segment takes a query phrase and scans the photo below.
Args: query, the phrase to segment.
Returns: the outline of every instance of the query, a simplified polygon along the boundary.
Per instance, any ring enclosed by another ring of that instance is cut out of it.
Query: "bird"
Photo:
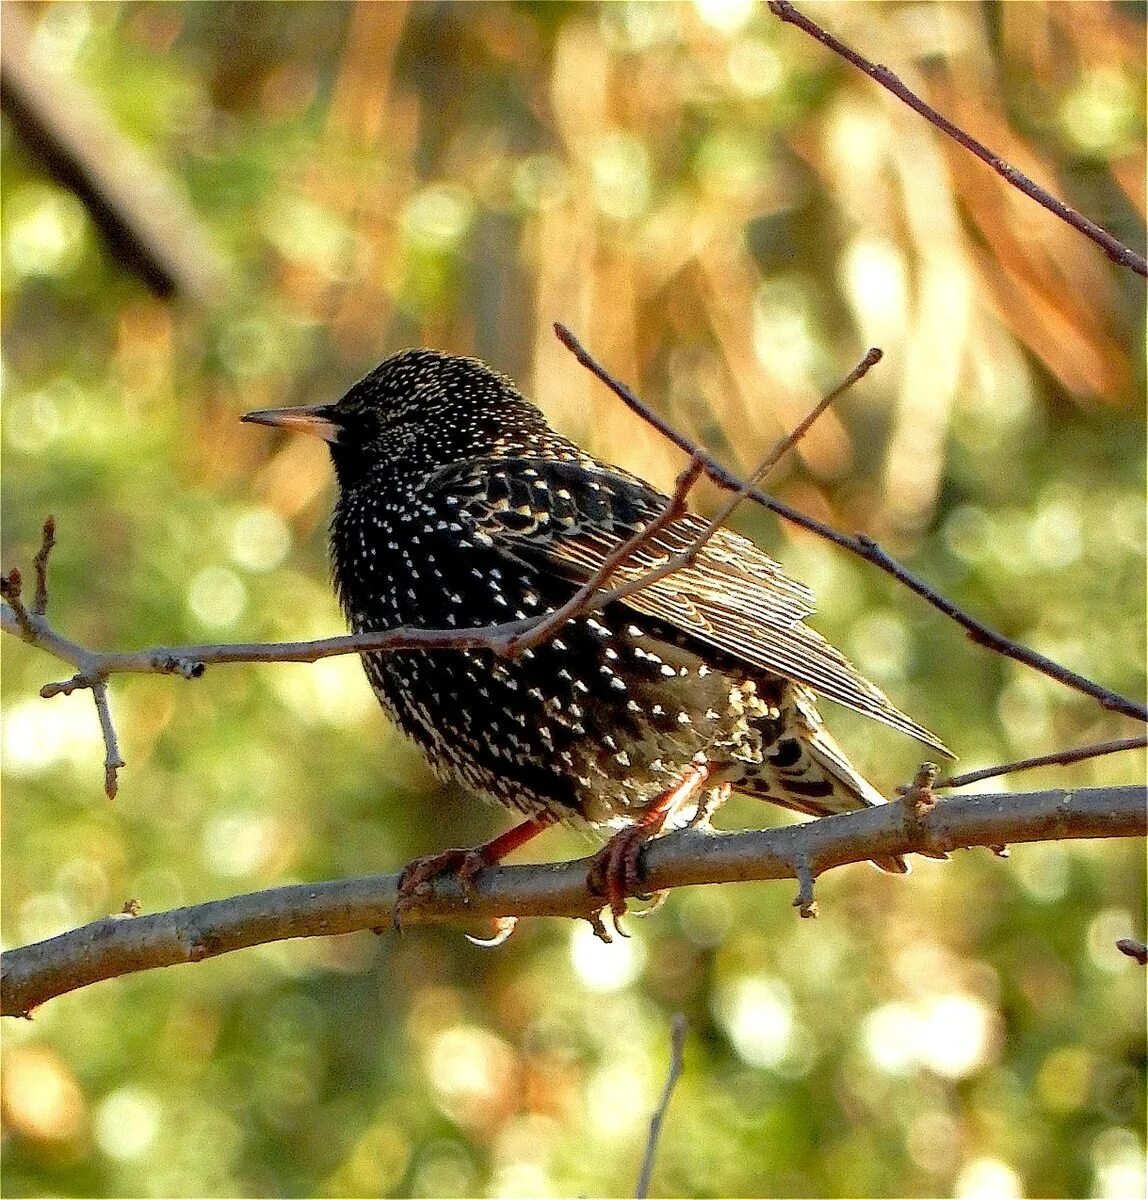
[[[365,652],[361,656],[370,685],[392,722],[419,747],[435,774],[521,816],[520,824],[477,848],[452,848],[414,860],[400,876],[400,908],[442,872],[455,872],[468,889],[476,875],[557,822],[613,832],[589,869],[588,883],[618,918],[641,887],[643,845],[668,825],[707,820],[733,790],[815,818],[885,803],[824,726],[817,704],[822,697],[891,727],[951,758],[942,740],[903,712],[805,620],[814,610],[814,594],[751,541],[722,526],[683,567],[602,606],[573,613],[543,642],[512,657],[474,646]],[[373,633],[404,627],[458,632],[546,617],[571,600],[613,553],[664,514],[670,498],[636,475],[598,459],[554,430],[511,380],[478,360],[427,349],[406,349],[387,358],[333,403],[249,412],[242,420],[316,436],[327,442],[338,488],[330,529],[331,566],[339,601],[353,633]],[[616,579],[635,579],[697,543],[708,523],[685,511],[635,548]],[[875,860],[886,871],[904,872],[902,857]]]

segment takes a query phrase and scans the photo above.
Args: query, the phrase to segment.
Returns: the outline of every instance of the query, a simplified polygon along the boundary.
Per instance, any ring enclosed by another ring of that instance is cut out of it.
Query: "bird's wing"
[[[906,733],[951,757],[951,753],[935,735],[898,709],[878,687],[860,675],[845,657],[802,620],[814,610],[813,594],[806,586],[785,576],[780,566],[750,541],[726,529],[719,529],[689,564],[627,596],[622,602],[633,610],[655,618],[753,666],[801,682],[827,698]],[[620,545],[650,524],[670,501],[638,479],[572,452],[568,462],[488,459],[441,471],[431,485],[457,495],[460,518],[482,544],[490,543],[513,558],[544,565],[576,583],[585,583]],[[694,515],[685,515],[666,526],[613,575],[609,587],[636,579],[691,547],[708,524]]]

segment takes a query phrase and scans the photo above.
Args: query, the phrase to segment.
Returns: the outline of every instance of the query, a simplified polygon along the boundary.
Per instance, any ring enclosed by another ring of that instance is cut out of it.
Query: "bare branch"
[[[48,602],[47,571],[50,554],[55,544],[55,535],[56,527],[54,517],[48,515],[43,524],[41,545],[33,561],[36,584],[32,612],[37,615],[45,615]]]
[[[667,1076],[659,1102],[652,1115],[641,1168],[635,1191],[636,1200],[644,1200],[648,1195],[657,1145],[665,1115],[678,1080],[683,1072],[683,1054],[688,1025],[685,1015],[679,1011],[671,1018],[671,1058]]]
[[[850,537],[796,510],[755,487],[746,493],[751,500],[885,571],[962,627],[974,642],[1029,666],[1073,689],[1092,697],[1106,708],[1148,723],[1148,707],[1101,686],[1042,655],[1007,638],[963,611],[886,553],[877,542],[863,534]],[[555,331],[559,339],[582,365],[610,389],[623,403],[691,457],[703,462],[706,475],[721,488],[738,491],[744,484],[698,444],[677,431],[654,412],[627,387],[594,359],[567,327],[556,323]]]
[[[658,890],[694,885],[797,877],[797,863],[805,862],[816,876],[843,864],[917,851],[939,853],[964,847],[1078,838],[1143,837],[1148,830],[1145,789],[1136,785],[1035,793],[962,795],[942,800],[910,821],[902,804],[892,804],[769,830],[718,834],[696,829],[676,832],[655,840],[645,848],[643,889]],[[0,959],[0,1013],[22,1016],[50,998],[108,978],[200,959],[271,941],[389,927],[399,875],[283,887],[156,914],[107,917],[45,941],[6,952]],[[504,916],[594,918],[602,899],[587,890],[588,858],[568,863],[494,868],[478,874],[468,900],[456,879],[443,878],[404,908],[403,925],[482,923]]]
[[[1114,740],[1049,754],[1023,759],[953,776],[934,786],[946,789],[959,787],[1020,771],[1047,765],[1065,765],[1118,752],[1148,747],[1148,738],[1140,737]]]
[[[685,498],[704,468],[704,454],[699,450],[678,480],[671,502],[655,520],[616,550],[572,600],[516,643],[522,646],[533,646],[542,641],[560,625],[559,612],[565,618],[576,612],[592,611],[641,591],[661,579],[693,564],[702,550],[738,506],[753,495],[756,486],[788,451],[798,444],[818,417],[844,392],[867,373],[882,357],[881,350],[873,348],[838,386],[830,391],[802,420],[795,429],[780,440],[748,479],[739,483],[732,496],[685,548],[608,592],[595,593],[597,588],[620,570],[632,554],[650,543],[659,532],[685,511]]]
[[[948,136],[988,165],[1009,183],[1097,244],[1112,261],[1148,277],[1148,261],[1074,209],[1054,197],[1023,173],[946,118],[911,91],[892,71],[865,58],[793,7],[789,0],[770,0],[768,8],[784,22],[793,24],[876,81]]]
[[[91,688],[105,745],[105,791],[109,799],[114,799],[118,790],[118,770],[126,765],[120,753],[116,734],[109,707],[106,681],[100,681],[93,684]]]
[[[685,513],[688,495],[704,470],[703,456],[696,453],[678,478],[669,503],[655,519],[613,551],[591,577],[567,603],[537,622],[529,632],[511,639],[508,649],[511,656],[541,644],[569,619],[636,593],[664,577],[690,565],[739,504],[745,500],[785,454],[798,444],[813,424],[836,399],[866,374],[883,357],[880,349],[872,348],[844,380],[819,401],[792,432],[781,438],[747,481],[741,483],[733,495],[685,550],[608,592],[599,592],[625,565],[633,554],[652,543],[661,531]]]

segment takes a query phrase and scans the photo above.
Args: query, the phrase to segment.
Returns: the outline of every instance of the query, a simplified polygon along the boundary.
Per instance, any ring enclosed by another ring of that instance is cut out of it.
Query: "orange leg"
[[[481,869],[498,864],[503,858],[531,840],[556,822],[556,817],[542,815],[525,821],[480,846],[472,848],[453,848],[414,859],[405,867],[400,877],[394,913],[396,927],[400,922],[403,911],[413,903],[422,887],[439,874],[450,873],[456,874],[464,892],[469,894],[473,890],[474,878]]]
[[[640,891],[642,873],[640,859],[644,843],[657,835],[674,812],[693,798],[709,777],[710,768],[700,754],[687,770],[679,783],[656,798],[633,824],[617,832],[594,858],[586,879],[590,890],[605,897],[616,923],[627,910],[626,896]]]

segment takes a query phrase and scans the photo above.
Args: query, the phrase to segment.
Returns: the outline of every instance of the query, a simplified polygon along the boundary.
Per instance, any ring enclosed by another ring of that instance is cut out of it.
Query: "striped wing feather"
[[[951,753],[935,735],[898,709],[878,687],[860,675],[845,657],[802,620],[815,610],[812,593],[806,586],[785,576],[779,564],[742,536],[721,528],[691,563],[623,599],[626,607],[655,618],[753,666],[803,683],[824,697],[903,732],[952,758]],[[654,520],[670,501],[640,480],[585,457],[578,462],[488,460],[455,470],[437,482],[460,493],[461,516],[516,558],[545,564],[579,585],[589,579],[615,549]],[[688,514],[668,525],[614,574],[612,586],[637,578],[691,546],[707,526],[703,520]]]

